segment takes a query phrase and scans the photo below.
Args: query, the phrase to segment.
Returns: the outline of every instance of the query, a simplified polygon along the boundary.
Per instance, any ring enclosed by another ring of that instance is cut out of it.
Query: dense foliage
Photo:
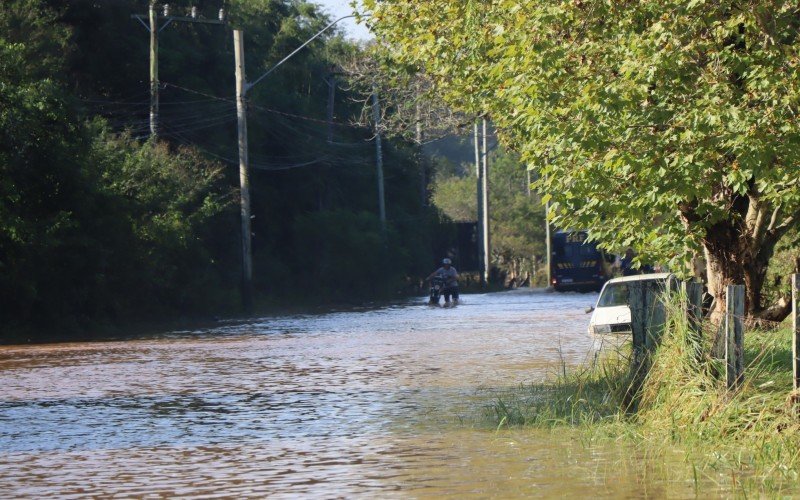
[[[0,339],[86,335],[101,324],[237,312],[239,304],[238,178],[231,25],[244,30],[248,73],[250,82],[330,22],[315,5],[303,1],[227,1],[229,26],[173,22],[160,32],[161,117],[159,139],[148,139],[148,32],[130,15],[147,13],[148,2],[11,0],[0,6],[0,325]],[[398,140],[384,143],[389,228],[384,236],[378,220],[373,135],[369,129],[347,124],[361,108],[339,87],[334,100],[334,125],[327,124],[330,68],[338,59],[361,49],[333,31],[323,36],[250,91],[248,104],[252,177],[255,288],[261,300],[342,300],[395,293],[414,275],[426,274],[435,261],[430,242],[438,227],[438,214],[422,198],[415,148]],[[180,16],[190,2],[170,2],[172,12]],[[218,6],[207,5],[201,15],[215,17]]]
[[[598,0],[452,1],[367,0],[365,4],[382,43],[402,65],[425,70],[441,94],[453,105],[472,113],[489,113],[506,144],[521,153],[523,160],[541,172],[539,185],[551,199],[556,223],[563,227],[591,227],[596,238],[614,249],[634,245],[642,257],[681,268],[694,253],[706,254],[709,289],[720,300],[726,284],[746,282],[749,312],[775,318],[780,310],[768,310],[760,295],[774,247],[800,218],[798,102],[800,98],[797,4],[787,1],[714,2],[699,0],[608,2]]]

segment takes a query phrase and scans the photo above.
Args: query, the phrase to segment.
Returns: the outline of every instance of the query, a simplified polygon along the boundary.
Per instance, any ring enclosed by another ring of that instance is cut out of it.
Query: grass
[[[628,439],[649,452],[678,447],[683,450],[694,471],[730,474],[739,493],[774,494],[789,490],[800,492],[800,411],[793,406],[791,357],[791,328],[747,331],[745,335],[745,372],[743,385],[736,391],[727,390],[724,379],[715,374],[724,373],[724,362],[711,358],[711,325],[706,325],[702,339],[690,332],[678,299],[667,305],[668,314],[662,343],[649,359],[650,369],[642,381],[630,372],[630,346],[596,358],[591,364],[569,371],[562,365],[560,373],[542,383],[502,393],[487,409],[487,417],[495,427],[579,427],[592,439]]]

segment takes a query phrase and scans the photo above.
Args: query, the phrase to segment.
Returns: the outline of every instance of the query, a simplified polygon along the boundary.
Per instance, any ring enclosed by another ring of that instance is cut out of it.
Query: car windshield
[[[608,307],[626,305],[628,304],[629,291],[626,283],[614,283],[606,285],[598,301],[598,307]]]
[[[609,307],[625,305],[629,305],[629,282],[620,282],[618,283],[610,283],[605,286],[598,301],[598,307]],[[662,278],[657,280],[644,280],[644,285],[658,293],[662,293],[665,288],[665,282]],[[677,282],[674,280],[670,280],[670,289],[677,290]]]

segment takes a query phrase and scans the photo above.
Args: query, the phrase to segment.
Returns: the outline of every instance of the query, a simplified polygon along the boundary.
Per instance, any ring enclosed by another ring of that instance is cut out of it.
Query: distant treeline
[[[327,24],[330,20],[312,4],[294,1],[227,1],[229,26],[173,23],[160,33],[161,120],[158,141],[149,139],[149,33],[130,15],[147,13],[148,1],[76,1],[9,0],[0,7],[0,342],[32,338],[75,338],[132,320],[145,321],[235,313],[239,307],[240,263],[236,127],[231,26],[244,30],[248,73],[251,81]],[[373,131],[349,125],[351,116],[361,111],[360,96],[340,85],[335,90],[333,127],[327,123],[330,70],[337,60],[361,49],[333,32],[320,38],[248,93],[253,220],[254,286],[260,302],[341,300],[395,294],[432,266],[443,238],[438,213],[426,203],[415,147],[396,140],[384,143],[388,231],[384,238],[378,218]],[[219,6],[206,2],[200,15],[215,17]],[[170,1],[174,13],[189,9],[189,1]]]

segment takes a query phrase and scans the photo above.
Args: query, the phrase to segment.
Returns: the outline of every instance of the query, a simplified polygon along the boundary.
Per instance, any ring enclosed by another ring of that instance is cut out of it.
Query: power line
[[[168,82],[162,82],[161,87],[165,89],[169,87],[203,97],[202,99],[165,102],[160,105],[173,110],[162,115],[162,125],[167,131],[166,135],[182,145],[191,146],[212,157],[229,164],[238,165],[238,160],[209,151],[188,138],[185,134],[214,127],[235,121],[234,100]],[[256,110],[278,116],[282,119],[271,122],[278,127],[266,127],[264,131],[282,142],[302,136],[310,140],[323,140],[324,130],[315,128],[310,124],[329,125],[329,121],[299,114],[285,112],[250,103],[250,107]],[[333,166],[338,163],[348,166],[366,166],[372,164],[370,159],[341,155],[327,151],[318,156],[288,155],[271,155],[272,159],[290,160],[280,162],[260,160],[252,162],[252,168],[264,171],[282,171],[313,166]],[[145,110],[149,102],[144,100],[137,101],[101,99],[80,99],[85,103],[101,109],[113,118],[113,128],[124,128],[134,134],[147,131],[149,127],[149,119],[124,120],[119,115],[129,115],[132,108]],[[371,139],[352,143],[332,141],[323,145],[338,148],[359,148],[368,146]],[[344,123],[333,123],[339,127],[355,130],[364,129],[360,126]],[[129,98],[134,99],[144,94],[140,93]],[[338,170],[349,170],[341,166]],[[205,109],[195,109],[202,105]]]
[[[216,96],[200,91],[192,89],[175,84],[166,82],[162,82],[163,88],[171,87],[191,93],[203,96],[213,100],[228,102],[235,104],[235,99],[229,97],[225,98]]]
[[[327,126],[330,123],[326,120],[304,115],[296,114],[282,111],[255,104],[250,100],[247,105],[254,109],[262,111],[287,117],[296,118],[301,120],[323,124]],[[163,87],[172,87],[187,92],[206,97],[210,99],[227,102],[235,104],[235,100],[231,98],[218,97],[207,93],[171,83],[166,82],[162,82]],[[364,127],[354,124],[335,122],[330,122],[335,126],[356,129],[363,129]]]
[[[251,167],[259,170],[270,171],[276,171],[289,170],[322,164],[327,164],[332,166],[331,160],[338,159],[335,157],[323,156],[301,162],[293,163],[266,163],[255,161],[250,162]],[[164,135],[171,137],[183,145],[192,146],[203,153],[220,160],[233,165],[238,165],[238,160],[223,156],[212,152],[199,146],[184,136],[179,132],[166,125],[167,132]],[[366,162],[353,161],[349,161],[350,164],[366,164]]]

